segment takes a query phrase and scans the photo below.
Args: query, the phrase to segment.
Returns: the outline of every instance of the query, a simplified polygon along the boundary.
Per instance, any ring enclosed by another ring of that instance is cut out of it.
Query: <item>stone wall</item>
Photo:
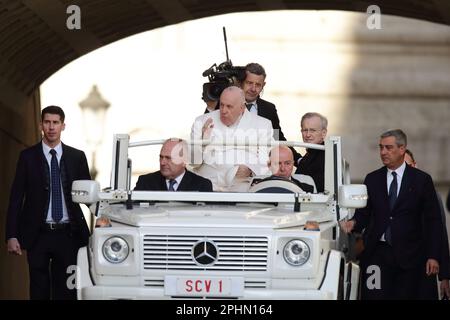
[[[0,267],[0,299],[24,299],[28,298],[28,270],[25,253],[21,256],[14,256],[8,255],[5,240],[5,228],[7,207],[9,202],[10,188],[15,174],[16,166],[20,151],[38,142],[40,135],[39,124],[40,110],[39,93],[37,92],[29,98],[15,100],[23,104],[11,105],[0,102],[0,148],[2,152],[0,159]]]
[[[378,137],[383,131],[393,128],[401,128],[408,134],[410,148],[417,158],[419,167],[431,174],[437,184],[449,185],[450,179],[450,27],[411,19],[382,15],[380,30],[369,30],[366,26],[367,15],[362,14],[338,12],[332,15],[326,12],[287,14],[263,30],[257,38],[248,36],[237,39],[242,49],[253,50],[256,61],[261,60],[268,72],[267,83],[263,97],[277,104],[283,130],[289,139],[300,139],[299,124],[302,113],[318,110],[329,118],[329,134],[339,135],[343,137],[345,155],[350,160],[353,178],[361,182],[367,173],[381,166],[378,154]],[[280,25],[290,31],[284,35],[280,32]]]

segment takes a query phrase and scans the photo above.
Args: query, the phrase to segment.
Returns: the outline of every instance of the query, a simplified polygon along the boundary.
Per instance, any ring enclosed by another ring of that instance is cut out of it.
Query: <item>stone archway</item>
[[[38,88],[43,81],[69,62],[89,52],[112,42],[137,33],[184,21],[221,14],[235,12],[291,9],[341,10],[365,12],[374,1],[300,1],[274,0],[254,1],[222,0],[214,1],[192,0],[165,1],[161,0],[146,0],[128,1],[112,0],[108,1],[88,0],[71,1],[65,0],[55,0],[50,7],[47,0],[0,0],[0,114],[0,147],[4,154],[0,161],[1,191],[0,204],[0,237],[4,236],[4,224],[10,184],[13,178],[17,158],[20,150],[35,143],[39,138],[39,130],[38,126],[40,105]],[[376,1],[383,13],[406,16],[450,25],[450,4],[445,0],[411,0],[398,3],[388,0]],[[0,298],[23,298],[27,297],[26,274],[26,266],[24,257],[10,259],[6,257],[4,242],[0,246]],[[81,29],[67,29],[67,20],[76,11],[67,10],[73,3],[81,9]]]

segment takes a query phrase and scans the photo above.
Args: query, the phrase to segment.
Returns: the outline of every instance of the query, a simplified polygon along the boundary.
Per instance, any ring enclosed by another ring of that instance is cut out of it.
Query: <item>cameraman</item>
[[[264,88],[266,75],[265,69],[259,63],[250,63],[245,66],[246,77],[242,82],[241,87],[245,94],[246,104],[247,108],[250,112],[254,113],[271,121],[274,132],[274,136],[275,140],[283,141],[287,141],[280,127],[280,122],[275,105],[272,103],[260,98],[260,94]],[[301,156],[295,149],[291,147],[294,155],[294,163],[296,164]]]

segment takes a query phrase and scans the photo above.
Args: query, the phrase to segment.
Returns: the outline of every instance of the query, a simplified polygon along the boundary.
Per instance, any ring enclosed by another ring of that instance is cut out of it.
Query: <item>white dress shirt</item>
[[[406,163],[404,161],[403,164],[401,166],[394,170],[388,169],[387,172],[387,191],[389,194],[389,189],[393,179],[392,171],[393,173],[395,171],[397,175],[397,196],[398,196],[400,189],[403,175],[406,167]]]
[[[246,103],[246,105],[251,104],[251,106],[249,110],[248,111],[252,113],[257,115],[258,109],[257,110],[257,105],[256,101],[252,101],[254,102],[250,102]]]
[[[397,175],[397,198],[399,193],[401,185],[403,175],[406,167],[406,163],[404,161],[401,166],[394,170],[392,170],[388,168],[387,173],[387,180],[386,178],[387,184],[387,192],[389,195],[389,189],[391,184],[393,180],[393,175],[391,174],[395,171]],[[383,233],[380,239],[380,241],[386,241],[385,238],[385,234]]]
[[[185,171],[183,171],[183,173],[178,176],[174,179],[177,182],[173,185],[174,191],[178,191],[177,190],[185,174]],[[170,182],[171,179],[166,179],[166,185],[168,190],[169,190]]]

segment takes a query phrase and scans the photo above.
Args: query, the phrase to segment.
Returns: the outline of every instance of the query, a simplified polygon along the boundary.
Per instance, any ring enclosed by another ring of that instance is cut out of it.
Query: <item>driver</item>
[[[291,176],[293,171],[294,163],[294,159],[293,154],[290,148],[284,145],[280,145],[271,149],[269,153],[269,157],[268,166],[271,172],[272,172],[272,176],[263,180],[267,180],[279,178],[286,179],[294,183],[299,186],[302,190],[306,192],[313,193],[314,187],[308,184],[299,181]]]

